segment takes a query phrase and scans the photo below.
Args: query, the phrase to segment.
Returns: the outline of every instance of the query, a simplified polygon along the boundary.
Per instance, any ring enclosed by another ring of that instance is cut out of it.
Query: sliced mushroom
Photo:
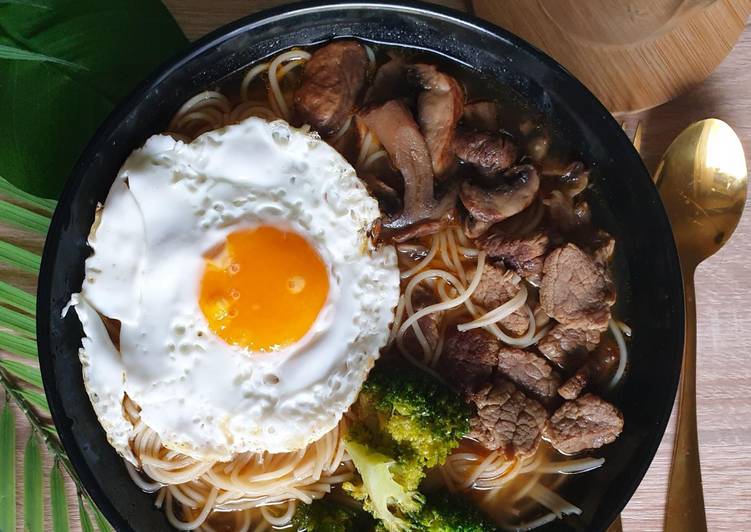
[[[379,140],[388,154],[393,164],[400,172],[404,181],[403,209],[400,215],[385,222],[383,226],[393,229],[399,229],[420,221],[433,218],[437,203],[434,196],[434,176],[429,152],[425,140],[409,110],[402,101],[392,100],[382,105],[364,111],[361,116],[364,123]]]
[[[416,64],[409,67],[410,74],[416,81],[419,87],[423,89],[418,98],[417,116],[420,128],[425,138],[429,151],[435,176],[440,179],[453,167],[455,160],[452,146],[457,125],[462,115],[464,106],[464,93],[458,82],[452,77],[438,70],[433,65],[423,64]]]
[[[465,230],[472,239],[478,237],[494,224],[504,220],[520,212],[531,204],[538,192],[540,184],[539,177],[534,167],[530,165],[520,165],[511,168],[501,175],[496,186],[490,189],[480,187],[465,181],[461,186],[460,197],[462,202],[469,212]]]
[[[462,121],[465,127],[487,132],[498,132],[500,125],[498,114],[498,106],[496,102],[488,100],[480,100],[465,105],[463,113]]]

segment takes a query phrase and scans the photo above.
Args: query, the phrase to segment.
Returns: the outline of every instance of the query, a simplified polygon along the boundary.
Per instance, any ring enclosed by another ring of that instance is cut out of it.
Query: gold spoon
[[[696,414],[696,314],[694,280],[695,269],[701,262],[718,251],[730,237],[738,224],[745,205],[747,189],[747,171],[744,153],[739,139],[730,126],[718,119],[707,119],[692,124],[675,139],[664,154],[655,174],[655,180],[670,221],[679,255],[683,277],[685,304],[685,341],[675,442],[669,484],[665,521],[665,532],[702,532],[707,530],[699,457]]]

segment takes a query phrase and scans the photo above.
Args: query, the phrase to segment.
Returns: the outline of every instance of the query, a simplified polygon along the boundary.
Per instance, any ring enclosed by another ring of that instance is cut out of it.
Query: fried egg
[[[377,202],[370,197],[352,167],[332,148],[314,135],[290,127],[286,122],[252,119],[204,134],[190,144],[162,135],[153,136],[125,161],[93,226],[88,241],[93,252],[86,262],[82,290],[70,301],[83,325],[85,335],[80,353],[88,395],[111,444],[127,459],[132,460],[127,437],[133,426],[121,407],[125,394],[140,407],[140,420],[157,433],[164,446],[198,459],[225,460],[242,451],[286,452],[302,448],[335,427],[356,396],[387,338],[399,294],[399,276],[394,248],[373,246],[367,233],[380,215]]]

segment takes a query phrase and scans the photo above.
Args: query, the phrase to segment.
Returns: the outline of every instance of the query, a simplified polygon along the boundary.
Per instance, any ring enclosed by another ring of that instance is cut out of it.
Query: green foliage
[[[33,431],[27,443],[24,453],[24,515],[25,529],[29,532],[42,532],[43,528],[43,518],[44,512],[42,494],[42,461],[37,439]]]
[[[67,503],[65,491],[65,486],[58,462],[55,462],[50,477],[50,501],[52,512],[52,524],[53,532],[69,532],[69,521]]]
[[[303,504],[299,505],[292,520],[292,528],[300,532],[365,532],[373,529],[374,521],[367,513],[343,506],[327,500],[318,500],[310,504]]]
[[[0,2],[0,127],[4,137],[0,147],[0,175],[29,192],[46,197],[56,197],[80,152],[93,133],[117,102],[158,65],[187,44],[185,37],[161,2],[153,0],[35,0],[31,2]]]
[[[7,400],[0,416],[0,532],[11,532],[15,530],[16,505],[15,472],[15,446],[16,440],[15,419]]]

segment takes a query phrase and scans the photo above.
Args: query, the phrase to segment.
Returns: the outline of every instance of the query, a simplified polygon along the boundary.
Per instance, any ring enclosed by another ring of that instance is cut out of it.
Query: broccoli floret
[[[395,459],[393,471],[395,478],[409,489],[415,489],[424,476],[425,469],[442,464],[451,450],[457,446],[459,441],[469,430],[469,408],[461,398],[428,374],[411,366],[392,363],[375,367],[365,383],[353,410],[357,420],[350,428],[349,437]]]
[[[350,483],[345,483],[343,487],[354,497],[363,502],[363,508],[379,519],[388,530],[396,532],[410,530],[409,521],[401,516],[419,511],[423,501],[422,496],[416,491],[408,490],[394,479],[390,469],[394,465],[394,461],[390,457],[374,451],[368,447],[353,441],[346,441],[346,448],[352,460],[362,479],[362,485],[356,486]]]
[[[421,499],[416,491],[428,468],[443,463],[450,452],[468,431],[470,411],[462,399],[426,373],[409,366],[391,363],[378,366],[371,372],[353,408],[354,419],[347,436],[347,448],[363,481],[362,485],[345,484],[345,490],[363,502],[365,508],[382,521],[388,530],[405,530],[411,528],[405,514],[416,513],[419,509]]]
[[[489,522],[475,506],[457,496],[445,492],[429,496],[419,513],[412,515],[412,529],[418,532],[493,532],[497,528]]]
[[[361,532],[374,529],[375,524],[373,520],[367,513],[350,508],[325,500],[317,500],[310,504],[299,504],[291,522],[293,529],[299,532]]]

